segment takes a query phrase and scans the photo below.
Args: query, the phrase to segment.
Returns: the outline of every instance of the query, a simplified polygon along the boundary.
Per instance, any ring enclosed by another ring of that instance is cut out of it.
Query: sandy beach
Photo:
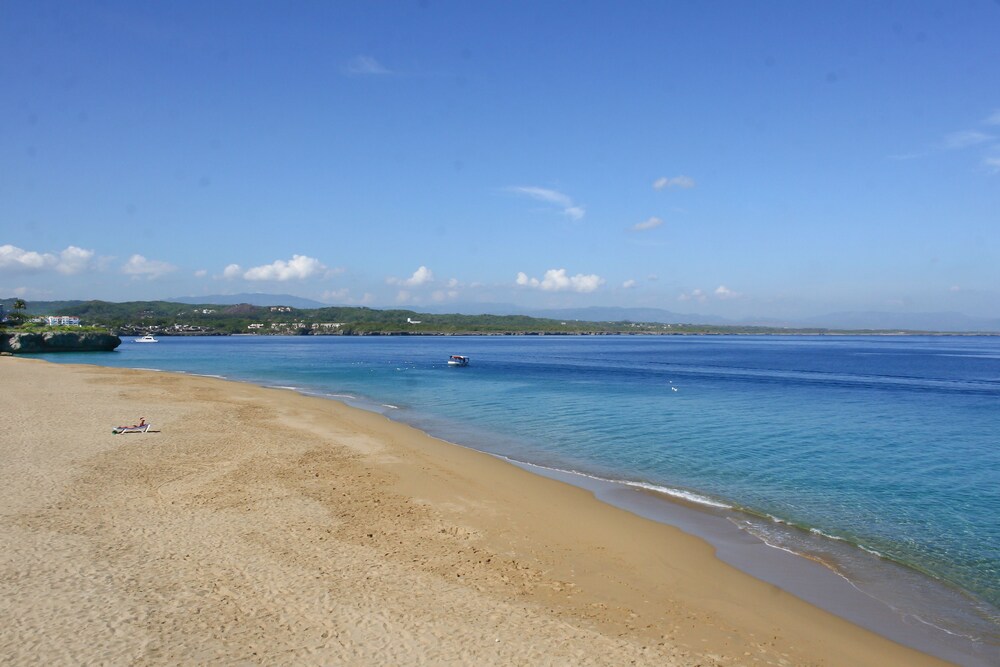
[[[701,539],[599,502],[585,490],[535,475],[493,457],[438,440],[405,425],[333,401],[211,378],[86,366],[55,365],[38,359],[0,357],[0,627],[0,662],[7,664],[307,664],[402,665],[418,664],[563,665],[928,665],[942,662],[884,639],[724,564]],[[141,415],[154,426],[151,433],[112,435],[112,426],[137,422]]]

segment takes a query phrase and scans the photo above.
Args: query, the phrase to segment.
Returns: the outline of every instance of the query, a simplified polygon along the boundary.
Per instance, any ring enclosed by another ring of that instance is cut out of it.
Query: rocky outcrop
[[[12,333],[0,334],[0,352],[23,353],[71,352],[92,351],[112,351],[120,345],[122,341],[118,336],[104,333],[86,332],[45,332],[43,333]]]

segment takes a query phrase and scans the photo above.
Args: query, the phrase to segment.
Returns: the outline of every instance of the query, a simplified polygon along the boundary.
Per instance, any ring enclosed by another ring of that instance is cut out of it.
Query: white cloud
[[[741,294],[730,289],[723,285],[719,285],[713,293],[720,299],[730,299],[739,298]]]
[[[251,268],[242,275],[244,279],[252,281],[277,281],[282,282],[292,280],[303,280],[319,275],[327,274],[327,267],[317,259],[302,255],[294,255],[290,261],[277,260],[270,264]],[[231,278],[232,269],[239,270],[238,265],[229,265],[225,271],[225,275]]]
[[[421,265],[406,282],[407,285],[416,286],[422,285],[431,281],[433,281],[433,272],[425,266]]]
[[[973,130],[952,132],[944,138],[943,147],[948,150],[958,150],[991,142],[995,137],[985,133]]]
[[[422,265],[408,278],[404,279],[393,277],[386,278],[386,283],[394,285],[401,285],[409,287],[418,287],[433,282],[434,279],[432,270]]]
[[[201,269],[194,272],[194,276],[197,278],[204,278],[208,275],[208,271],[203,269]]]
[[[724,300],[740,298],[742,294],[734,291],[723,285],[721,285],[713,291],[711,295],[705,292],[701,289],[693,289],[692,291],[683,293],[678,296],[678,300],[686,302],[692,301],[702,303],[708,300],[709,296],[713,296],[717,299]]]
[[[69,246],[60,253],[59,260],[56,269],[60,272],[69,275],[80,273],[88,269],[94,256],[94,252],[90,250],[86,250],[75,246]]]
[[[53,254],[28,251],[9,244],[0,246],[0,269],[7,269],[23,271],[34,271],[52,268],[58,260]]]
[[[139,254],[133,254],[122,268],[122,272],[135,278],[144,277],[151,280],[161,277],[176,270],[177,267],[169,263],[157,260],[151,260]]]
[[[377,61],[374,57],[363,55],[359,55],[350,59],[344,68],[345,73],[353,75],[382,75],[391,74],[392,72]]]
[[[573,205],[570,197],[557,191],[533,186],[517,186],[509,188],[510,191],[542,201],[553,203],[565,207],[569,207]]]
[[[54,293],[48,290],[38,289],[31,287],[16,287],[12,288],[0,285],[0,293],[19,298],[42,300],[51,300]]]
[[[585,208],[574,203],[571,197],[555,190],[532,186],[513,186],[506,189],[515,194],[537,200],[556,205],[562,209],[563,214],[575,220],[581,220],[585,215]]]
[[[700,289],[695,289],[688,293],[683,293],[677,297],[679,301],[693,301],[704,302],[707,298],[704,292]]]
[[[629,279],[625,281],[624,281],[622,285],[622,287],[626,289],[630,289],[635,287],[637,283],[637,281],[633,279]]]
[[[696,186],[693,178],[685,175],[680,175],[673,177],[660,177],[654,181],[653,186],[654,190],[673,189],[671,188],[690,189]]]
[[[324,302],[342,302],[347,301],[350,297],[350,291],[347,287],[334,290],[327,290],[322,293],[321,298]]]
[[[889,156],[893,159],[905,160],[930,156],[945,151],[958,151],[976,147],[983,147],[989,152],[991,148],[996,149],[1000,144],[997,143],[1000,139],[997,135],[977,130],[961,130],[946,134],[940,142],[932,145],[925,150]],[[995,126],[1000,126],[1000,109],[996,109],[982,121],[982,125]],[[993,158],[988,155],[983,159],[984,165],[997,170],[1000,159]]]
[[[431,294],[431,298],[436,302],[442,302],[455,299],[460,293],[456,290],[436,290]]]
[[[328,303],[352,305],[366,305],[374,301],[374,295],[366,292],[359,298],[352,297],[349,289],[345,287],[339,289],[326,291],[322,293],[321,300]]]
[[[8,244],[0,246],[0,270],[20,271],[35,271],[54,270],[67,275],[77,274],[91,267],[95,252],[74,246],[69,246],[57,255],[50,253],[41,253],[33,251],[28,251],[12,245]]]
[[[647,219],[632,226],[632,231],[643,231],[653,229],[663,224],[663,220],[654,216]]]
[[[224,269],[223,274],[224,278],[229,279],[233,279],[237,278],[241,276],[243,271],[239,264],[230,264]]]
[[[541,280],[529,277],[523,272],[518,273],[516,279],[517,285],[540,289],[544,291],[572,291],[580,293],[586,293],[593,292],[606,281],[596,274],[568,276],[565,269],[551,269],[546,272]]]

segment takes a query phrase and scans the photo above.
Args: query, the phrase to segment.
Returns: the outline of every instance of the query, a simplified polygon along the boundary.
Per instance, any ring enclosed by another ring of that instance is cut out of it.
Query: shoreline
[[[666,488],[622,478],[607,478],[586,472],[516,459],[504,454],[463,444],[463,439],[435,428],[435,424],[396,414],[397,407],[366,397],[306,391],[298,387],[270,386],[337,401],[410,426],[450,444],[485,454],[530,472],[589,491],[599,501],[683,531],[713,545],[716,557],[753,577],[776,586],[824,610],[889,639],[937,657],[961,664],[991,666],[993,652],[1000,650],[1000,626],[996,626],[997,608],[962,588],[867,547],[768,515],[759,513],[690,490]]]
[[[320,391],[211,374],[137,368],[155,372],[178,373],[289,391],[308,397],[334,401],[410,427],[427,436],[461,448],[491,456],[532,473],[590,491],[597,500],[639,516],[680,529],[713,545],[719,559],[758,579],[777,586],[818,607],[887,638],[943,659],[971,665],[992,665],[988,654],[996,644],[992,639],[1000,636],[994,620],[996,608],[965,590],[862,545],[806,528],[689,490],[668,488],[627,479],[607,478],[585,472],[529,462],[468,445],[429,424],[409,419],[413,415],[396,413],[400,407],[378,401],[372,397]],[[933,607],[952,610],[947,616],[921,617]],[[808,538],[789,545],[787,535],[798,533]],[[749,526],[751,522],[767,525],[768,536]],[[976,638],[956,629],[975,628]],[[910,588],[909,597],[898,595],[903,585]]]
[[[724,563],[705,540],[610,505],[588,490],[542,477],[485,453],[439,440],[401,423],[336,401],[243,383],[184,374],[66,365],[4,358],[0,367],[14,375],[14,387],[47,396],[44,404],[26,405],[6,391],[6,411],[22,423],[44,422],[50,409],[66,414],[68,426],[42,439],[57,463],[40,457],[16,428],[4,435],[16,450],[5,476],[24,474],[27,480],[7,485],[16,498],[3,513],[4,534],[26,530],[30,539],[51,531],[62,499],[126,484],[124,480],[95,477],[82,487],[70,479],[43,493],[31,480],[54,480],[62,474],[50,468],[69,459],[82,470],[110,475],[124,463],[143,470],[150,483],[133,485],[131,500],[161,496],[175,481],[178,456],[194,466],[175,510],[155,503],[148,517],[127,503],[103,502],[120,521],[75,517],[98,533],[109,532],[134,550],[156,550],[161,542],[128,529],[130,522],[145,523],[149,532],[163,538],[162,526],[183,521],[178,510],[192,511],[231,537],[226,544],[256,563],[260,555],[245,552],[247,531],[280,552],[283,527],[304,522],[326,531],[341,552],[361,553],[341,569],[393,569],[404,581],[420,581],[415,590],[451,595],[474,610],[516,607],[528,625],[505,635],[503,656],[484,646],[476,658],[497,664],[528,656],[526,642],[544,645],[551,660],[567,626],[576,646],[589,646],[592,664],[616,664],[610,653],[648,663],[681,664],[707,659],[720,664],[742,664],[754,657],[769,663],[882,664],[890,657],[909,664],[938,664],[936,660],[866,631]],[[392,620],[411,640],[420,629],[442,623],[453,631],[498,633],[499,620],[484,623],[474,613],[455,619],[453,611]],[[343,641],[326,642],[323,655],[359,658],[372,664],[388,656],[430,656],[430,644],[390,641],[396,654],[368,655],[373,641]],[[32,600],[21,594],[3,609],[10,630],[0,632],[0,649],[11,649],[10,632],[18,640],[67,620],[57,613],[31,629],[16,613],[18,605]],[[34,560],[80,554],[71,544],[57,550],[42,541],[37,550],[15,549],[2,566],[30,580],[22,552]],[[136,436],[109,436],[110,423],[139,409],[161,432]],[[338,561],[324,548],[297,569],[324,582],[324,558]],[[279,489],[285,494],[267,494],[238,514],[232,501]],[[203,571],[175,583],[178,591],[206,585]],[[77,405],[58,394],[74,387],[93,389]],[[206,535],[187,524],[187,547],[194,548]],[[123,605],[141,616],[165,602]],[[228,477],[248,467],[255,473],[234,486]],[[145,566],[129,561],[128,575],[141,579]],[[385,617],[391,597],[372,605]],[[314,580],[306,576],[302,596],[314,589]],[[258,565],[280,579],[270,561]],[[313,626],[327,617],[306,615]],[[365,487],[360,500],[357,491],[347,480]],[[242,563],[238,557],[229,566],[236,572]],[[357,584],[356,575],[336,579]],[[366,527],[352,525],[362,515]]]
[[[536,474],[588,489],[598,500],[645,518],[675,527],[712,545],[716,558],[759,580],[772,584],[819,608],[889,639],[931,655],[960,664],[988,666],[992,664],[990,652],[996,645],[949,630],[921,617],[909,608],[896,607],[881,595],[887,592],[871,585],[873,575],[892,573],[891,582],[912,584],[914,598],[919,597],[925,608],[931,603],[951,603],[953,608],[960,597],[966,605],[987,604],[972,598],[965,592],[900,563],[850,543],[839,545],[844,551],[856,551],[856,558],[867,560],[866,566],[874,572],[864,583],[855,580],[828,558],[830,551],[812,553],[774,544],[752,531],[738,525],[748,514],[743,510],[711,501],[689,500],[683,496],[663,492],[625,481],[605,479],[581,473],[550,468],[499,457]],[[987,621],[977,617],[965,620],[980,625]],[[799,527],[784,525],[785,530],[805,532]],[[816,539],[829,541],[833,539],[821,534]]]

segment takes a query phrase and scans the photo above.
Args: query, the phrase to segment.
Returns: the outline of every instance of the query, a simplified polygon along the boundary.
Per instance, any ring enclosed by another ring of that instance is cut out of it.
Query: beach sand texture
[[[0,663],[14,665],[44,664],[647,665],[916,665],[941,663],[839,619],[715,559],[711,547],[699,539],[601,503],[586,491],[540,477],[487,455],[436,440],[410,427],[328,400],[212,378],[50,363],[35,359],[0,357]],[[142,415],[158,433],[112,435],[112,426],[134,423]]]

